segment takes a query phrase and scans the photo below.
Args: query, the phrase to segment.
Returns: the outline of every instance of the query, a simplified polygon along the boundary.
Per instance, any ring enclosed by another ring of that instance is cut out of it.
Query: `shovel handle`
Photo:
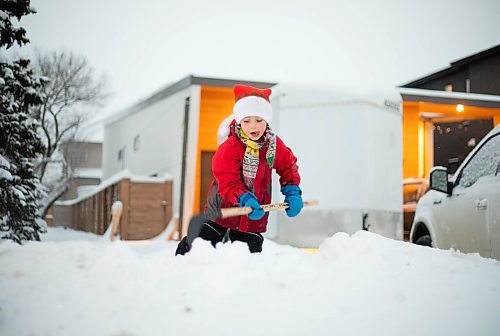
[[[225,218],[239,216],[246,215],[252,212],[254,210],[250,207],[232,207],[228,208],[221,208],[221,218]],[[261,205],[262,209],[266,212],[279,210],[288,208],[288,203],[272,203],[274,204]],[[304,201],[304,206],[314,206],[319,204],[319,201],[313,200],[315,201]]]

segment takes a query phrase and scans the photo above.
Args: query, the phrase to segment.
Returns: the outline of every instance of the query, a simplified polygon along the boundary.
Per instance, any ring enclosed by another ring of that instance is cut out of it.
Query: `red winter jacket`
[[[234,207],[239,207],[239,199],[244,193],[251,191],[244,185],[242,172],[243,160],[246,146],[234,133],[234,120],[230,127],[230,133],[228,139],[220,145],[212,160],[212,168],[215,179],[209,189],[205,211],[212,213],[220,213],[219,208]],[[276,152],[273,166],[280,177],[280,185],[300,185],[300,177],[298,172],[297,159],[291,151],[277,135],[276,138]],[[268,164],[266,158],[267,146],[263,145],[259,151],[259,164],[254,182],[254,193],[261,205],[271,203],[271,169]],[[214,220],[221,226],[245,232],[265,232],[268,219],[268,212],[259,220],[252,220],[246,216],[241,216]]]

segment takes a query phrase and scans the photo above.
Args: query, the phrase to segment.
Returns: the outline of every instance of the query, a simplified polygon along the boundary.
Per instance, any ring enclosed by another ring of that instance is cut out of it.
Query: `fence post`
[[[120,222],[120,218],[122,214],[122,202],[118,201],[117,201],[113,203],[112,210],[112,219],[111,224],[112,226],[110,240],[113,241],[118,231],[119,224]]]
[[[122,219],[120,227],[120,235],[122,240],[128,239],[129,216],[130,204],[130,178],[126,178],[121,180],[120,191],[120,199],[122,203],[123,207],[122,214]]]
[[[168,226],[171,220],[172,214],[172,208],[173,203],[172,196],[172,181],[169,180],[164,182],[164,195],[166,203],[166,206],[164,214],[164,228],[165,230]]]

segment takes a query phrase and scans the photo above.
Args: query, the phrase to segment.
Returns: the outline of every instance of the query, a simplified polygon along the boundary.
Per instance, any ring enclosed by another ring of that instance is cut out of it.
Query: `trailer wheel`
[[[424,246],[432,247],[432,240],[430,235],[422,235],[424,236],[420,236],[415,242],[415,244],[419,245]]]

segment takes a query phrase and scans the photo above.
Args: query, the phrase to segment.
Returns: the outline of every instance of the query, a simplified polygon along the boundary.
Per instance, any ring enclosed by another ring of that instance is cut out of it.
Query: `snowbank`
[[[71,234],[71,230],[50,228],[46,242],[32,242],[22,246],[9,242],[0,243],[0,335],[9,335],[290,335],[497,335],[500,328],[500,262],[478,256],[426,248],[388,239],[368,232],[359,232],[351,236],[340,233],[326,240],[316,254],[266,241],[263,253],[252,255],[242,243],[226,244],[214,249],[206,242],[197,240],[191,253],[185,256],[174,257],[176,243],[156,241],[130,242],[118,241],[111,243],[93,234]]]

